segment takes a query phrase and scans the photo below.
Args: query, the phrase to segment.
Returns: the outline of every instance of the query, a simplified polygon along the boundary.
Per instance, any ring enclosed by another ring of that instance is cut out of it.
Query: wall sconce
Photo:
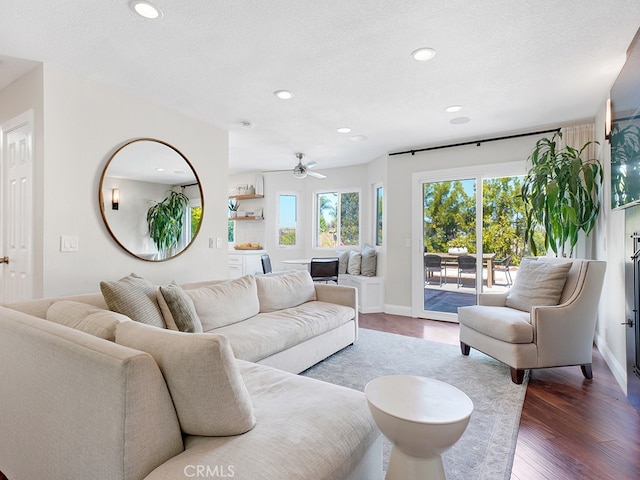
[[[118,210],[119,208],[119,189],[117,188],[113,188],[112,191],[112,210]]]
[[[608,98],[606,103],[605,122],[605,139],[609,141],[611,140],[612,120],[611,104],[611,100],[612,99]]]

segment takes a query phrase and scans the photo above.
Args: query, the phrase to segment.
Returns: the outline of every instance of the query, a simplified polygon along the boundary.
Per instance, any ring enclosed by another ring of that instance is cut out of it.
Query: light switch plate
[[[74,236],[62,235],[60,238],[60,252],[78,252],[79,248],[79,236]]]

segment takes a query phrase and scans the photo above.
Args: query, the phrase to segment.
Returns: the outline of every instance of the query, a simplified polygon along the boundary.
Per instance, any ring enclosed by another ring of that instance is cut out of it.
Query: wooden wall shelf
[[[246,217],[230,217],[230,220],[240,221],[253,220],[264,220],[264,217],[248,216]]]
[[[245,200],[252,199],[260,199],[264,198],[264,195],[250,194],[245,194],[241,195],[229,195],[228,198],[231,199]]]

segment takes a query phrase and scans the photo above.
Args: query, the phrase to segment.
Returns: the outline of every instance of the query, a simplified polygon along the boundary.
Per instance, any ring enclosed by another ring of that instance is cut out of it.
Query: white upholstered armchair
[[[562,259],[542,257],[538,259],[524,259],[513,286],[509,291],[499,294],[484,293],[479,295],[479,305],[458,308],[458,318],[460,325],[460,344],[463,355],[469,355],[470,348],[474,348],[510,366],[512,382],[522,383],[525,370],[561,366],[579,365],[585,378],[592,378],[592,352],[597,310],[603,282],[606,264],[601,261],[574,259]]]

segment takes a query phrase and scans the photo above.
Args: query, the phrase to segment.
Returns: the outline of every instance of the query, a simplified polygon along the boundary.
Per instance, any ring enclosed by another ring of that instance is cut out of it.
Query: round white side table
[[[377,378],[368,383],[365,388],[366,398],[373,417],[381,431],[393,444],[391,455],[386,475],[386,480],[422,480],[427,479],[446,480],[441,455],[458,441],[466,429],[473,411],[473,404],[467,395],[458,389],[444,382],[429,378],[407,375],[391,375]]]

